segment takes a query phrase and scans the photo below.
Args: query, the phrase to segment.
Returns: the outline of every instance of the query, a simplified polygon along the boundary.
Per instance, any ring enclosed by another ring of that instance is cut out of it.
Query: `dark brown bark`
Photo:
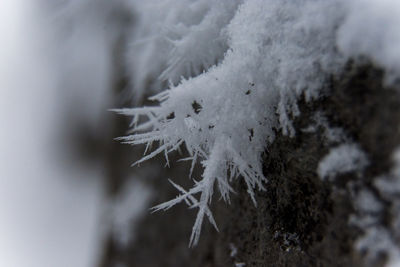
[[[264,172],[269,181],[265,191],[258,191],[256,195],[258,207],[254,206],[246,191],[245,184],[239,180],[233,185],[238,194],[232,195],[232,202],[229,206],[215,196],[213,208],[220,231],[216,232],[206,221],[198,246],[190,249],[188,243],[196,210],[190,210],[183,204],[168,211],[149,214],[141,221],[135,240],[126,249],[119,248],[110,238],[103,266],[111,266],[118,261],[126,266],[235,266],[235,263],[244,263],[248,266],[358,266],[371,265],[378,266],[385,262],[385,254],[366,265],[364,253],[354,250],[354,242],[364,231],[348,223],[349,215],[356,213],[352,204],[352,191],[368,187],[380,200],[385,201],[372,184],[375,177],[388,172],[392,166],[391,155],[400,142],[398,126],[400,122],[400,105],[399,90],[392,88],[386,88],[383,84],[383,73],[370,65],[357,65],[349,63],[341,77],[332,77],[331,82],[324,87],[325,96],[320,100],[308,103],[300,102],[301,115],[295,119],[296,136],[292,138],[278,134],[274,143],[269,146],[264,156]],[[359,144],[368,156],[371,163],[360,178],[351,172],[336,178],[334,182],[322,181],[316,172],[319,161],[336,143],[328,143],[321,127],[314,134],[301,131],[313,123],[313,115],[318,111],[323,112],[331,126],[343,128],[350,141]],[[186,188],[191,185],[187,175],[189,166],[181,163],[175,163],[169,169],[159,168],[159,178],[146,181],[152,186],[156,193],[152,204],[157,204],[175,197],[177,193],[164,178],[171,177]],[[391,220],[390,215],[384,212],[381,219],[382,226]],[[231,256],[232,248],[237,248],[237,253]],[[162,158],[153,160],[163,162]]]

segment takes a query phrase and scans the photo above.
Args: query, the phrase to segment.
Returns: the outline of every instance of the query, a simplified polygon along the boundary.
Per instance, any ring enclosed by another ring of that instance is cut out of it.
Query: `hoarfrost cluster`
[[[193,188],[185,189],[171,181],[181,195],[170,201],[156,206],[155,210],[167,209],[180,202],[184,202],[192,208],[197,208],[198,212],[190,241],[192,246],[198,242],[204,216],[217,228],[209,207],[216,188],[225,201],[229,202],[230,194],[233,190],[230,183],[241,176],[246,183],[248,192],[256,206],[254,190],[263,190],[267,181],[262,169],[261,157],[278,132],[294,137],[296,130],[293,125],[293,119],[300,114],[298,100],[312,101],[326,94],[323,86],[332,74],[340,73],[349,58],[368,57],[380,66],[397,74],[400,36],[395,30],[400,26],[400,5],[394,1],[341,1],[306,0],[296,1],[250,0],[218,1],[170,0],[161,2],[153,1],[130,1],[129,5],[138,16],[132,31],[127,61],[136,104],[146,95],[155,94],[150,99],[159,105],[117,110],[132,117],[132,134],[120,139],[127,143],[135,145],[144,144],[150,149],[153,142],[159,145],[136,163],[148,160],[159,154],[164,154],[168,164],[168,154],[184,146],[188,152],[193,166],[198,162],[203,166],[202,177],[195,177]],[[339,147],[335,153],[351,151],[350,155],[360,156],[363,160],[345,166],[348,170],[365,166],[367,161],[354,146]],[[329,166],[322,163],[319,171],[322,176],[328,176],[344,165],[330,160]],[[390,28],[382,32],[378,26],[387,24]]]

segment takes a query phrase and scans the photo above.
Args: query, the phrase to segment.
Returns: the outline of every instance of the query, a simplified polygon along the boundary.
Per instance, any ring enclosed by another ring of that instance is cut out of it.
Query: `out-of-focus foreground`
[[[116,180],[129,169],[129,160],[120,159],[123,153],[114,153],[116,143],[113,138],[122,134],[116,130],[118,122],[108,109],[117,106],[117,92],[112,91],[117,85],[115,51],[120,35],[121,17],[113,12],[108,1],[34,1],[5,0],[0,3],[0,161],[0,266],[17,267],[43,267],[48,266],[85,267],[98,265],[102,254],[104,241],[113,224],[123,228],[134,212],[140,211],[148,193],[139,183],[122,196],[115,200],[108,197],[110,180]],[[113,162],[121,163],[125,170],[118,170]],[[134,205],[115,204],[124,201]],[[132,189],[138,200],[132,199]]]

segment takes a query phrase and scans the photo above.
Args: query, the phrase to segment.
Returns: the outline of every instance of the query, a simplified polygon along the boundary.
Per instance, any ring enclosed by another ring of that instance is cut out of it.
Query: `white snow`
[[[328,120],[322,112],[318,111],[314,114],[313,119],[314,123],[303,129],[300,130],[303,132],[310,133],[314,133],[319,129],[323,131],[323,135],[328,145],[336,144],[345,142],[349,139],[346,135],[344,129],[339,127],[333,127],[329,124]]]
[[[368,257],[377,258],[378,253],[385,252],[388,254],[388,262],[386,262],[386,266],[389,267],[399,266],[400,260],[400,251],[398,247],[391,237],[391,233],[386,229],[382,227],[371,227],[367,229],[365,234],[362,238],[357,241],[356,248],[362,251],[368,251]]]
[[[237,254],[237,247],[232,243],[230,243],[229,246],[231,251],[230,256],[231,257],[235,257]]]
[[[400,24],[400,2],[396,0],[353,0],[347,2],[346,15],[344,21],[338,30],[337,39],[338,47],[342,53],[349,57],[363,56],[371,60],[378,65],[384,68],[389,76],[389,80],[398,77],[400,73],[400,34],[399,30]]]
[[[324,180],[327,179],[331,180],[336,176],[342,174],[353,172],[358,172],[363,170],[368,164],[368,160],[366,154],[362,151],[358,145],[354,144],[343,144],[338,146],[331,149],[327,155],[323,157],[319,163],[318,167],[317,172],[320,178]]]
[[[354,204],[356,208],[363,212],[378,212],[382,210],[383,206],[381,202],[376,199],[372,192],[366,189],[362,189],[361,191],[357,193],[357,196]]]
[[[400,193],[400,148],[397,148],[394,153],[393,156],[393,166],[389,174],[385,175],[382,175],[382,176],[375,179],[374,184],[376,186],[383,196],[388,196],[386,197],[391,198],[395,196]]]
[[[206,0],[201,1],[185,0],[169,0],[165,1],[151,0],[144,1],[138,0],[127,1],[135,14],[135,22],[130,35],[127,59],[127,65],[131,79],[131,85],[133,89],[133,98],[137,104],[142,99],[144,95],[161,91],[166,81],[176,84],[183,77],[188,78],[199,74],[221,60],[228,48],[226,34],[223,28],[228,24],[241,0],[222,1]]]

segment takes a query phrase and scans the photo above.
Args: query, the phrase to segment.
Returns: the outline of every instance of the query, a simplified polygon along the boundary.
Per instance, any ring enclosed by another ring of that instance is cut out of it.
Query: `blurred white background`
[[[111,62],[111,47],[115,32],[104,29],[110,26],[107,1],[47,1],[1,0],[0,5],[0,208],[0,266],[15,267],[84,267],[97,265],[105,230],[103,211],[105,197],[105,177],[103,168],[99,161],[86,162],[75,153],[74,142],[70,140],[78,126],[104,137],[103,129],[107,129],[107,110],[110,106]]]

